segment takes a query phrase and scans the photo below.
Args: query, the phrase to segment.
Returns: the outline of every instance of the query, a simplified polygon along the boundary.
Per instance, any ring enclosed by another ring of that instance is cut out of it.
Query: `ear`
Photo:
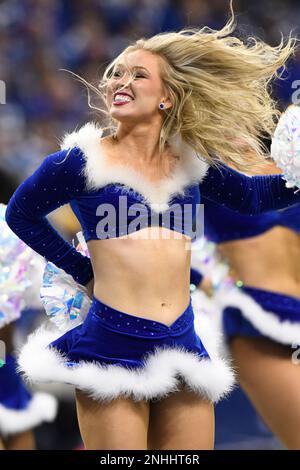
[[[165,98],[164,97],[163,102],[165,106],[164,110],[165,109],[168,109],[172,107],[173,105],[170,99],[169,98]]]
[[[160,101],[164,103],[165,106],[164,109],[168,109],[172,107],[173,105],[173,104],[169,96],[168,90],[165,84],[163,84],[162,91],[162,92],[164,95]]]

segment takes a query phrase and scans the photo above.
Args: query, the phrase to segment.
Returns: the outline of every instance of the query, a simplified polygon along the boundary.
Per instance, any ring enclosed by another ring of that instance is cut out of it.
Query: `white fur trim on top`
[[[293,323],[287,320],[281,322],[277,315],[274,312],[265,310],[249,295],[236,287],[234,286],[230,289],[220,289],[215,298],[217,304],[223,308],[230,307],[235,307],[239,309],[244,317],[260,332],[264,335],[278,342],[289,345],[296,344],[300,344],[300,323]]]
[[[174,153],[180,157],[180,159],[172,175],[166,177],[157,184],[151,182],[145,178],[143,174],[127,165],[122,162],[122,155],[120,155],[120,164],[108,165],[107,161],[101,140],[103,130],[98,123],[92,122],[88,122],[77,131],[64,135],[61,144],[61,149],[64,150],[75,147],[79,147],[82,151],[86,162],[84,172],[86,179],[86,187],[90,190],[96,190],[109,184],[114,183],[121,183],[138,191],[145,201],[154,211],[159,212],[166,211],[169,207],[168,203],[175,194],[184,195],[184,191],[186,187],[194,183],[200,182],[206,174],[209,167],[208,163],[202,158],[198,156],[191,146],[184,142],[179,135],[173,135],[168,142]]]
[[[0,434],[4,437],[10,434],[15,434],[23,432],[33,428],[39,425],[43,422],[51,422],[55,419],[57,412],[57,402],[56,398],[49,394],[41,392],[37,392],[33,394],[32,398],[25,409],[16,410],[8,408],[0,404]]]
[[[24,374],[27,380],[45,382],[61,382],[70,384],[82,390],[96,400],[109,401],[121,395],[129,396],[135,400],[162,398],[170,393],[178,390],[179,381],[177,376],[180,375],[190,389],[198,393],[204,398],[217,402],[232,390],[234,383],[234,376],[233,372],[225,360],[212,356],[212,360],[199,358],[197,354],[186,350],[181,346],[174,348],[157,348],[144,358],[144,366],[138,370],[130,369],[117,365],[104,365],[83,361],[73,368],[65,365],[66,358],[55,349],[46,346],[60,335],[55,332],[51,331],[43,325],[29,336],[27,342],[22,348],[18,360],[19,366],[18,370]]]

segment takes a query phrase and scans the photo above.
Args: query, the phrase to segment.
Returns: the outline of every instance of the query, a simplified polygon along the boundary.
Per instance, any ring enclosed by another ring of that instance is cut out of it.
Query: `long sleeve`
[[[57,232],[47,219],[46,215],[61,206],[80,196],[85,187],[85,180],[82,173],[84,162],[84,156],[79,148],[75,147],[68,150],[62,150],[46,156],[41,164],[30,177],[25,180],[16,190],[7,205],[5,217],[7,224],[16,235],[35,251],[72,276],[76,282],[84,285],[93,278],[93,271],[90,259],[80,253]]]
[[[272,210],[284,208],[300,202],[300,191],[295,193],[295,189],[287,188],[283,179],[280,174],[272,175],[247,176],[224,165],[219,168],[210,167],[204,179],[200,185],[200,191],[202,196],[214,202],[227,207],[237,212],[244,214],[253,215]]]

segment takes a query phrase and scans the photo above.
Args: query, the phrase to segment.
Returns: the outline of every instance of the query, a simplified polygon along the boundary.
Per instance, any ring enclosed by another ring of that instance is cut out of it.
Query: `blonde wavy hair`
[[[282,36],[280,43],[275,47],[253,37],[243,41],[230,35],[236,27],[236,23],[231,0],[230,4],[231,16],[224,27],[217,31],[207,27],[198,28],[188,26],[178,32],[163,32],[149,38],[141,38],[132,43],[108,65],[99,84],[95,86],[75,74],[88,88],[88,106],[106,115],[108,122],[104,130],[109,129],[114,134],[118,123],[110,116],[106,101],[106,87],[121,58],[136,50],[145,50],[162,57],[161,79],[172,102],[172,107],[163,112],[163,122],[160,135],[159,152],[163,152],[169,137],[174,133],[179,132],[183,140],[188,144],[212,166],[221,161],[234,166],[241,171],[248,171],[253,164],[263,164],[268,154],[268,150],[262,138],[272,135],[280,114],[276,102],[271,96],[270,82],[275,78],[281,78],[287,61],[295,51],[297,40],[290,35],[285,40]],[[89,89],[94,92],[104,101],[105,109],[94,107],[91,103]],[[128,87],[135,77],[132,73],[124,87]],[[245,148],[252,151],[244,152]]]

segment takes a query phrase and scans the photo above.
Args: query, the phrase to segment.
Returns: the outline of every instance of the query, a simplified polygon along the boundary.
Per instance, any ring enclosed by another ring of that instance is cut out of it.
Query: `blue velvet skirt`
[[[237,296],[232,295],[223,301],[223,325],[225,334],[229,339],[236,336],[266,337],[280,343],[292,346],[300,345],[300,299],[287,295],[251,287],[243,286],[237,290]]]
[[[21,377],[16,370],[17,365],[14,357],[9,354],[6,358],[6,362],[0,369],[0,401],[1,405],[9,409],[20,410],[25,409],[28,405],[32,398],[32,394],[27,388]]]
[[[6,362],[0,369],[0,435],[4,437],[10,434],[16,434],[30,429],[40,424],[44,421],[51,421],[55,418],[57,406],[56,399],[49,395],[44,393],[31,393],[20,376],[17,372],[17,364],[14,356],[8,355],[6,358]]]
[[[143,366],[145,354],[152,353],[158,347],[183,347],[188,351],[194,352],[199,359],[210,357],[200,339],[197,335],[194,328],[194,315],[191,300],[188,306],[172,325],[168,326],[163,323],[121,312],[105,304],[93,296],[92,303],[84,323],[67,332],[63,336],[52,342],[50,346],[55,348],[68,357],[67,365],[72,366],[82,360],[89,361],[96,361],[106,364],[120,365],[124,367],[137,368]]]
[[[73,385],[87,393],[95,399],[109,400],[125,394],[136,400],[161,398],[174,391],[183,383],[200,395],[215,402],[230,391],[234,383],[234,375],[228,364],[220,358],[211,358],[199,335],[195,328],[193,307],[191,296],[188,305],[179,317],[170,325],[120,311],[104,303],[93,296],[90,308],[83,323],[59,336],[43,327],[30,336],[19,357],[19,364],[24,373],[32,380],[48,382],[59,381]]]

